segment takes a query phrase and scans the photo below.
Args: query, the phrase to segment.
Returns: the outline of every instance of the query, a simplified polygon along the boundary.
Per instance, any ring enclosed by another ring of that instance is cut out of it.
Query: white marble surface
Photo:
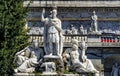
[[[15,73],[14,76],[35,76],[35,74],[33,73]]]

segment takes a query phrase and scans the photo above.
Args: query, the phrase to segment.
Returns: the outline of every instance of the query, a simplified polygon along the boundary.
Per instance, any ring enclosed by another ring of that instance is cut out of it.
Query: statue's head
[[[75,26],[72,24],[69,26],[72,28]]]
[[[94,16],[96,13],[94,9],[93,14]]]
[[[37,39],[33,40],[32,44],[33,42],[33,46],[36,50],[39,46]]]
[[[86,44],[87,45],[85,41],[83,39],[82,42],[80,44],[80,49],[83,50],[81,49],[86,49],[87,48]]]
[[[120,65],[117,63],[115,63],[115,66],[118,67]]]
[[[54,9],[50,12],[52,17],[52,18],[56,18],[57,14],[57,10],[55,9]]]
[[[73,27],[75,25],[72,24],[69,26]]]
[[[76,29],[75,28],[73,24],[70,25],[71,29],[72,30]]]
[[[78,50],[78,40],[74,39],[72,39],[72,49],[74,50]]]
[[[73,51],[74,51],[78,50],[78,46],[74,44],[72,46]]]
[[[83,25],[82,26],[81,24],[80,29],[83,29]]]
[[[87,58],[87,56],[83,56],[82,59],[83,62],[85,62]]]

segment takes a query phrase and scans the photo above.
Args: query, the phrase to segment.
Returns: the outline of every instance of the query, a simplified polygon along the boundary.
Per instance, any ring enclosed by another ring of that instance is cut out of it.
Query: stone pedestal
[[[44,63],[42,64],[45,68],[45,70],[42,75],[49,75],[53,74],[51,75],[57,74],[56,71],[57,70],[58,71],[62,72],[61,71],[63,68],[63,64],[62,57],[54,55],[50,56],[52,55],[45,55],[44,58]],[[57,68],[58,69],[56,69],[56,68]]]
[[[79,74],[62,74],[62,76],[79,76]]]
[[[14,76],[35,76],[35,74],[33,73],[15,73]]]
[[[93,32],[87,34],[97,35],[101,35],[101,32],[97,31],[98,32],[93,31]]]
[[[60,56],[52,55],[53,56],[49,55],[45,55],[44,58],[45,59],[51,59],[49,60],[57,59],[61,59],[61,57]]]
[[[56,66],[54,62],[45,62],[43,63],[42,63],[41,67],[44,67],[45,69],[43,73],[43,74],[47,75],[46,74],[50,75],[48,74],[57,74],[56,71]]]
[[[57,76],[57,73],[55,72],[44,72],[40,75],[47,76]]]
[[[92,73],[86,72],[82,72],[78,74],[80,75],[78,76],[94,76],[94,74]]]

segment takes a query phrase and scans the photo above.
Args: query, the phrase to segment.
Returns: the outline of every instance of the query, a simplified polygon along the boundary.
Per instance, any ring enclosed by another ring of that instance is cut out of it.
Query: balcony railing
[[[103,41],[103,36],[101,35],[92,35],[94,36],[90,35],[91,36],[87,35],[64,35],[63,37],[64,43],[64,47],[71,47],[71,43],[72,39],[77,39],[79,43],[84,40],[88,45],[88,47],[120,47],[120,39],[116,38],[114,38],[114,40],[110,38],[108,39],[109,38],[104,38],[104,39]],[[30,35],[29,41],[32,42],[32,40],[37,39],[40,44],[40,46],[42,46],[43,48],[44,38],[42,35]]]

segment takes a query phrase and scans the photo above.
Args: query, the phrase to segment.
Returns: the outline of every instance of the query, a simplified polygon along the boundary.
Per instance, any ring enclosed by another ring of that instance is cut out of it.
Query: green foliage
[[[24,28],[25,23],[25,19],[27,15],[28,9],[23,7],[23,1],[25,0],[0,0],[0,70],[1,68],[0,73],[0,75],[3,76],[11,76],[13,73],[14,64],[13,66],[14,55],[15,53],[25,47],[28,43],[28,36],[26,36],[26,30]]]
[[[39,72],[35,73],[34,72],[35,76],[41,76],[41,73]]]
[[[93,74],[89,72],[88,75],[89,76],[93,76]]]
[[[69,71],[68,70],[64,70],[64,74],[69,74]]]

